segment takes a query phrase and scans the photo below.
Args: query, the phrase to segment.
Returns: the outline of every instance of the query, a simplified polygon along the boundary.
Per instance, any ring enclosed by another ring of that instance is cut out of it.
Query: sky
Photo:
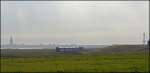
[[[1,4],[1,43],[4,44],[9,44],[9,40],[12,35],[13,38],[15,43],[18,44],[41,44],[39,43],[46,44],[99,44],[103,45],[114,44],[142,44],[143,37],[142,35],[144,31],[146,34],[146,40],[148,40],[149,36],[149,2],[147,1],[2,1]]]

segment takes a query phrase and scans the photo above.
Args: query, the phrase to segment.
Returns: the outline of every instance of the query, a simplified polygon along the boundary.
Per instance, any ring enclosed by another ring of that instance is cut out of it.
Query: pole
[[[145,31],[143,34],[143,45],[145,45]]]

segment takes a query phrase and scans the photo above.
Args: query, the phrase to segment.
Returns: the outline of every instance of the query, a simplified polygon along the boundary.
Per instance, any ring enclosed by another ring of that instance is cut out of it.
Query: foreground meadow
[[[138,53],[140,54],[114,54],[108,55],[90,54],[58,54],[50,56],[44,57],[8,57],[1,57],[1,72],[148,72],[149,70],[149,65],[148,54]]]

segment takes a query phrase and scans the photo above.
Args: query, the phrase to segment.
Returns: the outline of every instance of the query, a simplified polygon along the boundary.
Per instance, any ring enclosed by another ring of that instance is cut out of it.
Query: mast
[[[143,34],[143,45],[145,45],[145,31]]]

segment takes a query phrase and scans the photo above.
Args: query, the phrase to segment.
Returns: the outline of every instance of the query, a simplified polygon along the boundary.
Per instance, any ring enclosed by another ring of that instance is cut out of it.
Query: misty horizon
[[[7,1],[1,1],[1,44],[9,44],[10,37],[12,36],[15,44],[41,44],[39,43],[46,44],[80,44],[100,44],[104,45],[117,44],[142,44],[143,38],[143,32],[147,33],[145,37],[146,41],[149,39],[149,2],[147,1],[94,1],[90,2],[86,1],[41,1]]]

